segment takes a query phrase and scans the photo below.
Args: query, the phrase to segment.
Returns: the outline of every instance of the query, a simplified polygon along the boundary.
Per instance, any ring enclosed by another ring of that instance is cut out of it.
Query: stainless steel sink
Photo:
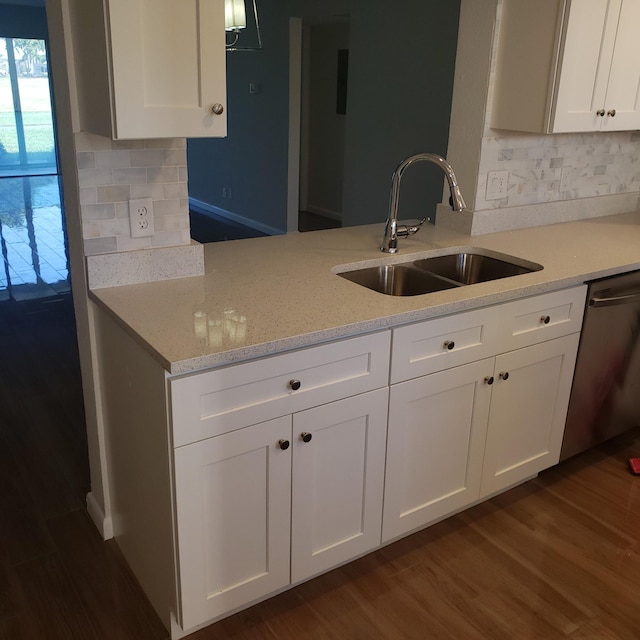
[[[402,264],[400,265],[385,265],[338,273],[339,276],[375,291],[389,295],[400,296],[408,296],[419,295],[452,288],[462,285],[440,278],[425,271]]]
[[[465,285],[485,282],[541,270],[542,266],[538,264],[509,257],[509,259],[466,251],[419,260],[412,263],[417,267],[431,274],[446,278]]]
[[[542,265],[518,258],[484,250],[459,250],[454,253],[426,258],[405,263],[368,267],[355,270],[341,272],[336,275],[368,288],[387,295],[400,296],[413,296],[529,273],[543,269]]]

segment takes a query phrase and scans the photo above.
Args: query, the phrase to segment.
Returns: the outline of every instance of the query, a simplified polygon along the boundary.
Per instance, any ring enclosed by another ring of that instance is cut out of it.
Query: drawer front
[[[245,363],[169,381],[172,410],[173,440],[176,447],[277,417],[388,385],[390,332],[386,331]]]
[[[393,351],[391,369],[391,383],[399,382],[484,358],[493,355],[497,352],[499,333],[499,307],[489,307],[431,320],[395,329],[393,333]]]
[[[582,324],[587,286],[580,286],[571,289],[549,293],[508,303],[502,307],[502,328],[501,351],[506,351],[527,346],[580,331]]]

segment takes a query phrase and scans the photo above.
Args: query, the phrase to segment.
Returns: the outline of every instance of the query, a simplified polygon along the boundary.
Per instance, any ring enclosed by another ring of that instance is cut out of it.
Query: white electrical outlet
[[[486,200],[493,200],[507,197],[507,192],[509,173],[508,171],[494,171],[488,173],[487,179],[486,196]]]
[[[137,238],[153,236],[155,233],[153,207],[153,202],[151,198],[129,200],[129,213],[131,236],[133,238]]]

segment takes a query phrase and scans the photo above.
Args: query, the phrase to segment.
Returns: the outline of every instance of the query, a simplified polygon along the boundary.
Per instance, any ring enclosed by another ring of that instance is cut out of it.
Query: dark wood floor
[[[633,432],[545,472],[537,479],[470,510],[194,634],[192,640],[250,639],[457,640],[638,640],[640,636],[640,479],[627,472],[626,458],[640,453],[640,434]],[[10,312],[0,309],[0,640],[62,639],[155,640],[168,637],[128,570],[114,542],[103,542],[84,511],[84,497],[89,488],[81,393],[72,321],[68,302]]]

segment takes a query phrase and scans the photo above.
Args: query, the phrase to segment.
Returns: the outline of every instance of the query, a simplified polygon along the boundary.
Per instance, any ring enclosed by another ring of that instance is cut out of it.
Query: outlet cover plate
[[[503,171],[493,171],[488,173],[487,177],[486,200],[493,200],[505,198],[508,196],[507,192],[509,173],[506,169]]]
[[[129,200],[129,214],[131,237],[136,238],[149,237],[155,234],[153,206],[153,200],[150,198],[137,199]]]

